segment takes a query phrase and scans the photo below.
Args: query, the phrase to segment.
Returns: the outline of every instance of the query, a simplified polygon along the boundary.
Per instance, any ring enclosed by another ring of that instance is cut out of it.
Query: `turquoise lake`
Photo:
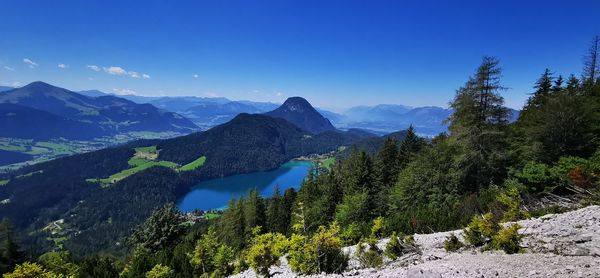
[[[256,188],[262,196],[267,197],[272,195],[276,186],[279,185],[281,195],[288,188],[293,188],[298,189],[311,168],[313,162],[309,161],[291,161],[284,164],[277,169],[269,171],[256,172],[245,174],[235,175],[217,179],[207,180],[199,183],[179,201],[178,208],[184,212],[190,212],[196,209],[205,210],[225,208],[231,198],[238,198],[242,195],[246,196],[250,189]]]

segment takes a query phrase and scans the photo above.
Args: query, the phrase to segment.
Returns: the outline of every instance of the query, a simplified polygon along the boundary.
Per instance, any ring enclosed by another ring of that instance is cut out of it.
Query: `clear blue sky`
[[[291,1],[49,1],[5,0],[0,3],[0,81],[2,85],[21,84],[41,80],[73,90],[96,89],[114,93],[134,92],[141,95],[197,95],[280,102],[289,96],[301,95],[318,106],[339,109],[353,105],[387,103],[446,106],[456,90],[473,72],[483,55],[498,56],[504,69],[504,84],[511,89],[504,93],[507,105],[514,108],[521,107],[534,82],[547,66],[558,74],[580,73],[583,55],[592,37],[600,32],[600,1],[400,1],[350,1]]]

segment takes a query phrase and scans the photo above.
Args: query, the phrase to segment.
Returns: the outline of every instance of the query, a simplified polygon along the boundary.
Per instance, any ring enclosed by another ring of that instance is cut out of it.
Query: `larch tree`
[[[460,165],[465,171],[464,183],[467,190],[474,192],[478,190],[480,186],[486,186],[496,178],[502,175],[503,168],[501,164],[505,158],[505,135],[509,110],[503,106],[504,100],[500,92],[506,89],[499,83],[502,71],[499,65],[499,60],[493,57],[484,57],[474,76],[470,77],[464,86],[457,90],[455,98],[450,104],[454,112],[449,119],[450,124],[449,128],[451,135],[463,149],[463,154],[460,160]]]

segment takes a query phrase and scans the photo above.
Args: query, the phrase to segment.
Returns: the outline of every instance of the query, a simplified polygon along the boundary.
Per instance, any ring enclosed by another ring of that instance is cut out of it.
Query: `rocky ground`
[[[360,269],[357,262],[353,257],[355,246],[346,247],[345,251],[351,255],[350,270],[340,275],[317,275],[309,277],[340,277],[344,276],[363,277],[501,277],[600,277],[600,206],[591,206],[562,214],[552,214],[537,218],[517,222],[523,227],[518,231],[524,236],[521,244],[525,253],[509,255],[501,251],[482,251],[467,249],[454,253],[447,253],[443,248],[443,242],[451,232],[444,232],[431,234],[415,235],[415,241],[419,248],[420,252],[408,254],[394,261],[387,261],[381,269]],[[290,269],[283,257],[280,266],[274,266],[271,270],[275,277],[298,277]],[[257,277],[250,269],[234,277]],[[384,239],[378,245],[383,249],[388,240]],[[452,231],[461,238],[462,231]]]

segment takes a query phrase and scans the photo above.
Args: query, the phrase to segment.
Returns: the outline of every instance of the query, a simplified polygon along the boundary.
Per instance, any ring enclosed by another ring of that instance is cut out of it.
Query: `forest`
[[[39,255],[19,247],[19,236],[8,221],[0,222],[0,272],[6,273],[4,278],[19,277],[223,277],[250,268],[259,275],[270,276],[269,267],[277,263],[280,256],[287,254],[291,269],[300,274],[340,273],[347,267],[348,257],[340,248],[357,243],[372,245],[374,239],[392,236],[392,240],[385,251],[377,252],[359,248],[361,263],[367,266],[377,265],[381,255],[397,256],[412,245],[410,235],[470,227],[471,233],[488,221],[509,221],[560,211],[566,208],[541,201],[562,198],[585,204],[600,204],[600,151],[598,147],[600,136],[600,38],[596,36],[585,58],[581,75],[558,76],[548,68],[532,83],[533,89],[516,122],[509,124],[509,109],[504,106],[501,62],[497,57],[484,57],[475,71],[457,91],[449,106],[455,111],[448,119],[449,131],[431,139],[419,138],[411,127],[403,134],[401,142],[388,136],[375,153],[355,146],[329,170],[319,168],[311,171],[298,191],[290,189],[264,199],[254,189],[244,198],[232,199],[219,218],[193,223],[172,204],[159,207],[121,243],[127,248],[125,254],[108,252],[83,255],[70,253],[68,247]],[[159,183],[179,178],[175,172],[165,169],[154,169],[152,182]],[[162,158],[175,160],[185,154],[185,138],[170,143],[181,147],[161,154]],[[110,204],[91,200],[85,206],[98,208],[97,214],[111,209]],[[105,244],[88,235],[84,244]],[[156,197],[172,201],[170,195],[155,191]],[[504,243],[497,246],[508,253],[516,251]],[[510,237],[515,232],[507,228],[498,235]],[[106,233],[119,228],[107,224]],[[196,159],[199,155],[192,151],[187,154]],[[449,238],[449,249],[456,242]]]

